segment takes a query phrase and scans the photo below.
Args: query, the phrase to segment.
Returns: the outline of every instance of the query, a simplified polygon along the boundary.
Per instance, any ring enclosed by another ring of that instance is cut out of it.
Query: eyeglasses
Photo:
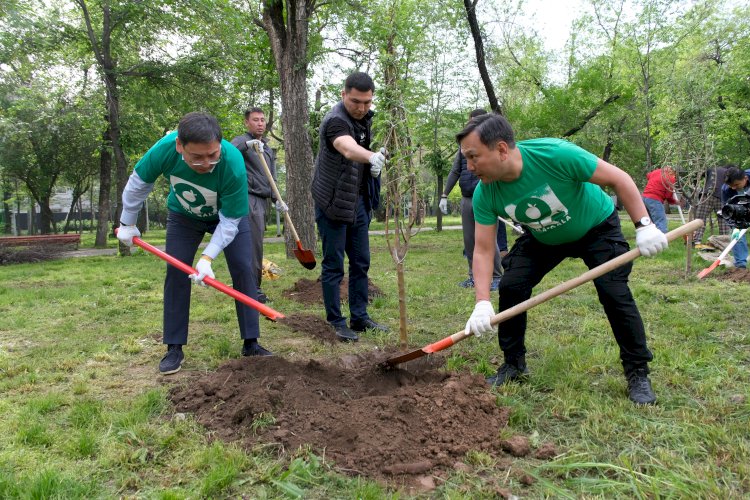
[[[183,161],[189,165],[196,167],[200,167],[206,165],[210,165],[208,166],[215,167],[221,160],[221,155],[219,152],[219,158],[215,160],[211,159],[207,160],[189,161],[185,158],[185,154],[181,155]]]

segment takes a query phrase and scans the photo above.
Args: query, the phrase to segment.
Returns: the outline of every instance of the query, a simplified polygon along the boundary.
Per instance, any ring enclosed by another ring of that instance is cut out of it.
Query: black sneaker
[[[358,334],[354,331],[345,325],[335,327],[335,334],[338,339],[343,342],[357,342],[359,339]]]
[[[259,289],[257,292],[257,301],[263,304],[265,304],[268,302],[268,298],[266,294],[261,290]]]
[[[643,368],[639,368],[629,372],[626,376],[628,383],[628,395],[629,399],[638,405],[651,405],[655,403],[656,397],[651,385],[648,375],[647,369]]]
[[[526,365],[525,360],[519,360],[515,362],[504,362],[498,369],[496,374],[485,379],[490,386],[502,385],[508,382],[524,379],[529,373]]]
[[[368,319],[361,321],[354,321],[350,322],[350,326],[352,331],[359,332],[363,332],[366,330],[372,330],[385,333],[389,332],[389,329],[385,326],[374,321],[368,318]]]
[[[245,341],[243,345],[242,356],[273,356],[273,353],[262,347],[257,341],[251,342]]]
[[[178,344],[169,344],[167,353],[160,362],[159,367],[160,372],[164,375],[172,374],[178,372],[181,368],[181,364],[184,359],[184,355],[182,350],[182,346]]]

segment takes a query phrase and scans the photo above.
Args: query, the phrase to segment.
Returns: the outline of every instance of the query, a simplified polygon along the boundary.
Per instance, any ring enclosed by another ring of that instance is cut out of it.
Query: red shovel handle
[[[206,277],[202,280],[206,285],[210,286],[230,296],[248,306],[258,311],[265,316],[274,321],[285,318],[283,314],[222,283],[214,278]],[[133,243],[145,250],[155,255],[188,275],[197,274],[196,270],[190,266],[180,261],[172,256],[137,237],[133,237]]]

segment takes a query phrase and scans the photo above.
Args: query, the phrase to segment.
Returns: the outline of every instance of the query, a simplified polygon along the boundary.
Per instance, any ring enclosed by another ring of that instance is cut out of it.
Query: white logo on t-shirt
[[[176,176],[172,175],[170,181],[176,197],[183,209],[197,217],[206,218],[211,217],[215,217],[218,212],[217,201],[218,197],[216,192],[185,180]]]
[[[505,210],[513,219],[523,224],[536,231],[545,232],[564,224],[570,220],[569,211],[552,190],[549,184],[545,184],[522,198],[515,203],[506,205]]]

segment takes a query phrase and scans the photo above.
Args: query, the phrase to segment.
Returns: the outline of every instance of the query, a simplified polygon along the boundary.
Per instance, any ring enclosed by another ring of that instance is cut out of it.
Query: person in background
[[[267,303],[267,297],[261,288],[262,279],[263,245],[266,218],[267,200],[271,199],[275,204],[277,210],[282,213],[286,212],[288,208],[282,200],[276,200],[271,186],[267,178],[260,160],[251,141],[257,141],[266,163],[274,179],[276,179],[275,154],[268,144],[268,140],[265,136],[266,126],[265,114],[261,108],[253,107],[244,112],[244,122],[247,132],[232,139],[230,143],[242,152],[247,176],[247,187],[249,200],[251,239],[253,245],[252,264],[256,271],[257,281],[257,296],[260,303]]]
[[[371,151],[371,128],[373,113],[371,109],[374,91],[373,79],[366,73],[356,72],[346,78],[341,100],[325,115],[320,126],[319,147],[311,188],[315,209],[315,217],[321,239],[323,255],[321,277],[322,289],[327,321],[332,325],[339,340],[355,342],[360,338],[358,334],[367,330],[387,332],[389,328],[372,320],[368,313],[368,273],[370,265],[369,227],[373,211],[379,206],[380,192],[380,174],[386,160],[386,152],[384,148],[377,152]],[[344,276],[344,254],[349,259],[349,309],[351,317],[349,327],[341,312],[340,285]]]
[[[580,258],[591,269],[627,252],[630,248],[620,228],[620,219],[611,199],[601,187],[610,186],[622,202],[636,229],[636,243],[642,255],[651,256],[667,248],[667,237],[650,220],[637,187],[628,174],[576,145],[560,139],[545,138],[515,142],[512,127],[503,116],[492,114],[475,117],[456,137],[467,160],[469,169],[480,179],[473,198],[476,223],[474,265],[476,305],[466,325],[466,332],[479,336],[493,332],[492,319],[494,313],[489,290],[496,247],[495,230],[498,216],[511,219],[523,225],[525,229],[503,260],[504,273],[499,290],[499,311],[505,311],[530,298],[534,287],[552,270],[566,258]],[[654,358],[647,345],[644,325],[627,281],[633,266],[631,262],[594,279],[594,284],[620,350],[620,357],[628,384],[628,397],[637,404],[653,404],[656,399],[648,375],[648,363]],[[528,314],[524,312],[501,323],[497,326],[498,341],[504,355],[504,363],[487,381],[491,386],[525,378],[527,374],[525,338]]]
[[[704,175],[705,182],[700,192],[695,212],[695,218],[704,220],[705,224],[695,231],[693,238],[693,246],[701,245],[705,229],[713,216],[717,221],[720,235],[727,235],[731,232],[729,226],[724,219],[716,214],[721,208],[722,191],[726,174],[726,167],[720,166],[707,169]]]
[[[721,197],[722,205],[726,204],[733,196],[740,194],[750,194],[750,184],[748,180],[750,177],[750,170],[743,170],[732,164],[728,164],[726,168],[724,184],[722,187]],[[748,246],[746,236],[742,235],[732,249],[735,267],[739,268],[746,269],[748,256]],[[739,235],[739,228],[733,228],[731,240],[735,238]]]
[[[448,196],[458,181],[462,196],[460,204],[461,218],[464,246],[464,254],[468,261],[468,279],[458,284],[464,288],[474,288],[473,267],[474,240],[475,224],[474,213],[472,203],[472,197],[479,180],[473,173],[468,170],[466,159],[459,149],[454,159],[453,165],[447,178],[445,187],[438,205],[443,214],[448,214]],[[490,287],[490,291],[496,291],[502,277],[501,257],[507,253],[507,235],[504,223],[498,223],[497,236],[498,250],[493,263],[493,277]],[[469,119],[488,113],[483,109],[475,109],[469,115]]]
[[[233,288],[255,299],[257,292],[255,270],[252,265],[252,245],[248,213],[247,178],[241,153],[223,138],[217,119],[207,113],[191,112],[181,118],[176,132],[169,133],[148,150],[136,165],[123,191],[120,223],[117,238],[132,248],[134,237],[140,237],[140,232],[135,225],[139,211],[159,176],[164,176],[170,184],[167,206],[166,253],[192,267],[198,248],[206,233],[212,234],[195,267],[197,274],[187,276],[176,267],[167,264],[163,300],[163,343],[167,345],[167,352],[159,364],[160,373],[167,375],[179,371],[184,360],[183,347],[187,342],[192,283],[202,284],[205,277],[215,278],[211,263],[223,250],[232,280]],[[259,316],[257,311],[235,300],[240,333],[243,343],[242,356],[267,356],[272,354],[259,344]]]
[[[647,183],[643,191],[642,197],[651,219],[658,229],[665,233],[668,231],[668,227],[664,203],[665,201],[671,204],[683,203],[682,200],[677,201],[674,191],[676,176],[674,169],[670,167],[664,167],[653,170],[647,174]]]

